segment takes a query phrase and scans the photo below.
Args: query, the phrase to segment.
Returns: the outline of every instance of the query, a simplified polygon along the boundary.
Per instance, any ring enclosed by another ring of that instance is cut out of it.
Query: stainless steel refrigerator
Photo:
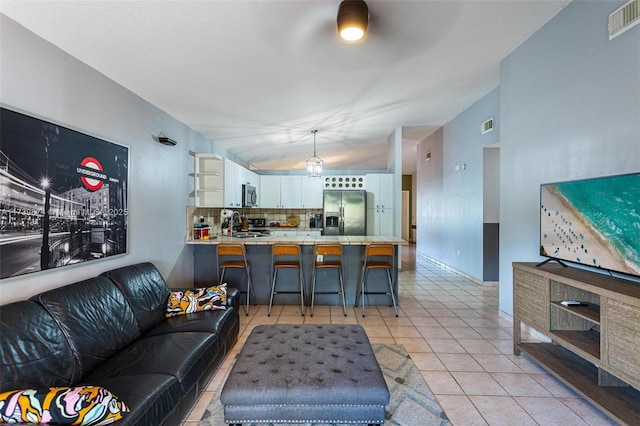
[[[324,219],[323,235],[343,235],[362,236],[366,235],[366,191],[356,190],[324,190],[323,195]]]

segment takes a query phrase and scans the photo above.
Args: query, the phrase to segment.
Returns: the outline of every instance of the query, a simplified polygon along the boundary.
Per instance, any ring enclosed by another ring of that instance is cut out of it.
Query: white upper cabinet
[[[302,189],[301,182],[301,176],[281,176],[280,187],[280,208],[301,208],[302,204],[302,198],[301,193]]]
[[[394,174],[366,174],[367,200],[367,208],[394,208]]]
[[[301,176],[301,207],[306,209],[313,208],[323,208],[323,180],[318,178],[312,178],[305,176]]]
[[[224,207],[237,208],[242,208],[242,195],[243,189],[242,185],[248,184],[257,188],[258,188],[260,184],[259,175],[245,168],[230,160],[226,159],[224,161],[225,166],[224,187]]]
[[[272,175],[260,175],[260,191],[258,192],[259,200],[259,206],[262,208],[280,208],[280,176]]]
[[[225,159],[224,200],[224,207],[237,208],[242,207],[242,190],[240,181],[241,177],[241,166],[230,160]]]
[[[307,176],[293,175],[260,175],[260,188],[259,195],[261,208],[286,208],[290,209],[311,208],[322,208],[323,198],[323,184],[321,179],[308,178]]]

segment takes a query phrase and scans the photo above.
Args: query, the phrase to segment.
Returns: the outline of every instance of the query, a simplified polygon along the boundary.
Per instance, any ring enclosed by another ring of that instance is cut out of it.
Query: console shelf
[[[640,392],[630,387],[605,387],[599,385],[598,368],[593,364],[558,345],[553,344],[527,343],[521,343],[520,349],[550,372],[554,376],[574,391],[581,395],[613,419],[622,424],[637,425],[640,418],[640,408],[638,404]]]
[[[640,339],[640,283],[613,277],[581,269],[548,264],[537,267],[535,263],[514,262],[514,352],[517,356],[522,351],[547,370],[619,423],[633,425],[640,424]],[[553,343],[531,343],[522,341],[522,328],[523,324],[547,336]],[[560,302],[569,300],[582,302],[580,306],[565,306]]]

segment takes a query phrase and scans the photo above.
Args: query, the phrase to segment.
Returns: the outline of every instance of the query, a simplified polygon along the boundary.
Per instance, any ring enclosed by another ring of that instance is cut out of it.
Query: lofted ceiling
[[[325,162],[325,170],[378,170],[387,168],[387,138],[394,129],[403,127],[403,173],[412,174],[416,167],[416,145],[498,85],[500,61],[570,2],[555,0],[515,0],[369,1],[370,19],[368,34],[362,42],[349,44],[339,41],[335,25],[339,1],[261,1],[117,0],[31,1],[1,0],[0,11],[22,25],[193,128],[259,170],[301,169],[313,152],[312,129],[317,129],[317,153]]]

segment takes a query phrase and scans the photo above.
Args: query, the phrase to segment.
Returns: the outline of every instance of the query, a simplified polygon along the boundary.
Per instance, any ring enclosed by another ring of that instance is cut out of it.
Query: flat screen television
[[[540,255],[551,259],[569,262],[633,276],[640,276],[640,173],[629,174],[563,182],[542,184],[540,190]]]

